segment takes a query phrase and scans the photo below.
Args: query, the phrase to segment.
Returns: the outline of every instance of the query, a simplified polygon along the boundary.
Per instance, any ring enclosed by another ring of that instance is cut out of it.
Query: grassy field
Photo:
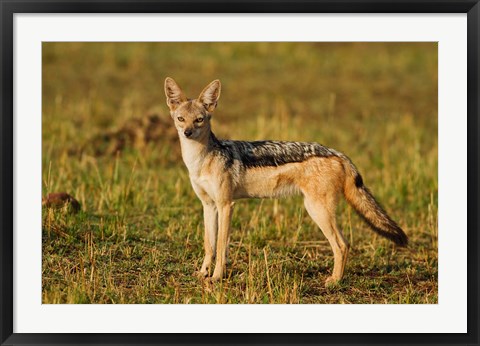
[[[81,212],[73,213],[66,208],[43,208],[43,257],[42,261],[43,303],[373,303],[438,303],[437,202],[437,45],[433,43],[43,43],[43,170],[42,183],[44,195],[54,192],[68,192],[81,203]],[[342,203],[338,211],[339,223],[351,247],[344,280],[337,287],[325,288],[324,282],[333,268],[333,254],[323,235],[307,214],[300,197],[278,200],[242,200],[235,204],[227,279],[215,285],[208,285],[193,276],[203,260],[203,231],[202,208],[191,187],[165,101],[163,82],[166,76],[172,76],[190,97],[195,97],[209,81],[219,78],[223,85],[221,98],[213,119],[213,128],[218,137],[249,140],[266,139],[315,141],[344,152],[354,161],[373,193],[410,237],[409,249],[397,249],[389,242],[376,236],[346,204]]]

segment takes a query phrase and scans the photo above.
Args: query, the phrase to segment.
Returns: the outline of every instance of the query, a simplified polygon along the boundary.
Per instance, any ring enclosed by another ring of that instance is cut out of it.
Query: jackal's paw
[[[200,279],[204,279],[208,276],[208,272],[209,271],[205,270],[194,271],[194,276],[195,276]]]
[[[207,279],[208,281],[213,283],[214,282],[218,282],[222,280],[223,276],[223,275],[214,273],[211,277]]]
[[[327,288],[334,287],[338,286],[341,280],[341,279],[338,278],[333,276],[331,276],[327,278],[325,282],[325,287]]]

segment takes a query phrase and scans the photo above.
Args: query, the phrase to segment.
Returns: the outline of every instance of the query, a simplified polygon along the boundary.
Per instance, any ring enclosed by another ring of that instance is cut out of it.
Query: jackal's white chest
[[[202,155],[203,153],[195,155],[189,152],[185,152],[183,156],[184,161],[189,173],[189,177],[193,188],[200,199],[204,200],[205,198],[215,200],[216,192],[216,185],[212,182],[216,179],[212,176],[212,171],[216,172],[211,166],[211,160],[207,159],[206,155]]]
[[[214,200],[217,193],[216,189],[216,185],[212,182],[212,177],[208,175],[202,174],[197,175],[191,174],[190,176],[190,180],[193,188],[200,199],[204,199],[207,194],[210,199]]]

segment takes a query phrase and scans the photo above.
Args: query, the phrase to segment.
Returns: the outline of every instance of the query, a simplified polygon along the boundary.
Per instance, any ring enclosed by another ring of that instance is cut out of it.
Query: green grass
[[[437,202],[437,44],[430,43],[60,43],[43,43],[43,193],[68,192],[82,204],[82,210],[77,214],[47,208],[43,209],[43,303],[432,303],[438,303]],[[323,284],[333,268],[333,254],[324,236],[306,213],[300,197],[277,200],[240,200],[235,205],[227,278],[217,285],[208,285],[191,275],[200,267],[203,257],[203,225],[201,204],[192,189],[178,149],[178,141],[172,136],[163,89],[165,76],[172,76],[190,97],[196,97],[207,83],[218,78],[223,82],[222,95],[212,124],[218,137],[238,139],[271,139],[316,141],[346,153],[356,164],[373,193],[410,237],[410,248],[401,250],[374,234],[346,204],[342,203],[338,212],[339,223],[351,247],[344,280],[337,287],[325,288]],[[146,144],[126,141],[122,153],[94,156],[88,150],[79,156],[80,148],[99,145],[94,139],[121,128],[133,118],[143,118],[152,113],[158,114],[167,123],[158,125],[159,138]]]

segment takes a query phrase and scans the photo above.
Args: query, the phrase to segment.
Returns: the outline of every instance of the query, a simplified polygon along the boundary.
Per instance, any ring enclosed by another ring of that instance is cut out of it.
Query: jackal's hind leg
[[[310,216],[320,228],[332,247],[334,255],[334,266],[332,275],[326,280],[326,285],[337,283],[342,279],[348,255],[348,246],[341,232],[337,227],[335,214],[336,208],[336,203],[335,198],[325,199],[318,199],[313,196],[305,195],[305,206]]]

